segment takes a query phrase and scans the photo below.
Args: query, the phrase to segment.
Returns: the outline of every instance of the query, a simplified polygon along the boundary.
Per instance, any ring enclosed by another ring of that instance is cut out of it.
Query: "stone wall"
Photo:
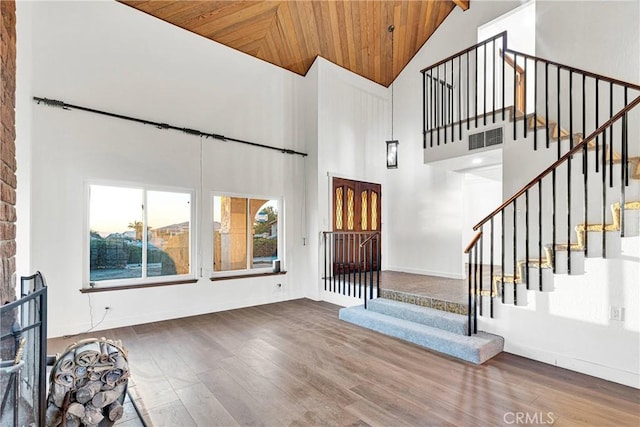
[[[0,232],[0,305],[15,300],[15,264],[16,244],[15,240],[16,228],[16,180],[15,131],[16,45],[16,17],[14,0],[1,0],[0,5],[0,99]]]

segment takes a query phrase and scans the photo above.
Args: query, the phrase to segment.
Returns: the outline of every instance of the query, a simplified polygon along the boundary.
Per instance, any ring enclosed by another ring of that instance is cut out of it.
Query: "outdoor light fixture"
[[[386,141],[386,165],[388,169],[393,169],[398,168],[398,140],[394,140],[393,135],[393,123],[394,107],[394,103],[393,80],[391,86],[391,140]],[[392,79],[394,75],[394,71],[393,64],[394,40],[393,33],[395,28],[393,24],[388,27],[388,30],[391,34],[391,42],[392,46],[391,53],[391,65]]]
[[[398,147],[398,140],[391,140],[386,142],[387,146],[386,155],[386,160],[387,168],[389,169],[398,168],[398,159],[397,155]]]

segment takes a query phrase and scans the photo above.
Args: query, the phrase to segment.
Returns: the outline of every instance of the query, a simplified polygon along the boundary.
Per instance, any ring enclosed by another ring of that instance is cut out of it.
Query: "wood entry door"
[[[340,178],[333,178],[332,186],[333,214],[333,230],[335,235],[334,254],[334,271],[347,269],[349,271],[373,268],[377,268],[380,258],[381,204],[381,184],[356,181]],[[378,233],[370,241],[372,246],[360,247],[363,242],[374,233]]]

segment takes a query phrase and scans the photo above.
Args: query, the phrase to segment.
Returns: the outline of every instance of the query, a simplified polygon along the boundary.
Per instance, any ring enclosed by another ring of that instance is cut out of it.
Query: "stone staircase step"
[[[367,309],[375,312],[441,329],[453,333],[463,335],[467,335],[468,331],[468,326],[467,317],[465,316],[435,309],[383,298],[379,298],[369,301]]]
[[[363,305],[340,309],[339,319],[371,330],[401,339],[431,350],[461,359],[476,364],[481,364],[503,351],[504,347],[504,339],[499,336],[482,332],[469,336],[456,334],[436,328],[383,314],[370,310],[365,310]]]

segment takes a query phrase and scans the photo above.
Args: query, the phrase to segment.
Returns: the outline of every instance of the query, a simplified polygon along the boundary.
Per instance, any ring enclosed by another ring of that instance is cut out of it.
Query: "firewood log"
[[[96,393],[91,402],[94,407],[98,408],[102,408],[110,404],[119,398],[125,390],[125,386],[119,386],[111,390],[103,391]]]
[[[108,418],[112,421],[116,421],[122,417],[124,412],[123,407],[119,401],[117,400],[116,400],[110,404],[107,408],[107,414]]]
[[[53,383],[50,394],[52,398],[53,403],[59,408],[63,406],[64,399],[66,394],[69,389],[63,385],[57,383]]]
[[[102,383],[101,391],[113,390],[116,386],[116,384],[112,384]]]
[[[90,380],[86,377],[82,377],[80,378],[76,378],[74,387],[77,389],[85,386],[89,381]]]
[[[90,342],[82,347],[77,349],[75,355],[75,361],[76,365],[83,366],[90,366],[94,364],[99,361],[101,353],[100,350],[100,346],[98,342]]]
[[[67,410],[67,415],[70,414],[78,418],[78,421],[84,417],[85,409],[84,405],[80,403],[76,402],[72,402],[69,406]]]
[[[76,378],[83,378],[87,376],[87,368],[83,366],[76,366],[74,370],[73,371]]]
[[[120,356],[117,356],[114,362],[114,367],[121,370],[126,371],[128,368],[128,364],[126,358],[122,355],[118,355]]]
[[[61,421],[62,417],[62,413],[59,407],[54,404],[49,404],[48,408],[47,408],[45,416],[46,422],[46,426],[51,427],[55,427],[59,425]]]
[[[92,381],[88,383],[83,387],[79,388],[76,392],[76,401],[82,404],[89,402],[100,390],[102,386],[102,381]]]
[[[65,427],[80,427],[81,425],[81,419],[77,417],[74,415],[68,414],[65,419]]]
[[[64,358],[59,361],[57,365],[60,372],[68,373],[73,371],[76,365],[74,360],[75,356],[75,354],[72,350],[71,352],[65,354]]]
[[[110,384],[114,384],[123,376],[124,372],[120,369],[113,369],[106,372],[102,375],[102,381],[105,383]]]
[[[62,385],[66,387],[70,387],[74,385],[75,383],[75,377],[70,373],[59,373],[57,374],[56,374],[54,379],[55,383]]]
[[[100,352],[101,350],[100,358],[100,362],[103,363],[108,362],[109,358],[109,347],[107,343],[105,342],[101,342],[100,345]]]
[[[85,407],[85,413],[82,419],[82,423],[86,425],[96,425],[101,422],[104,418],[103,413],[102,415],[101,410],[95,407],[89,402]]]

